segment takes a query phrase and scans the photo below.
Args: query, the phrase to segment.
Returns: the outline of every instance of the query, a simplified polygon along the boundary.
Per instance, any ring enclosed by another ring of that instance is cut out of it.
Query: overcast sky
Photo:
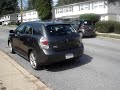
[[[27,0],[23,0],[23,3],[24,7],[27,7]],[[55,4],[56,4],[58,0],[53,0],[55,6]],[[18,0],[19,2],[21,1],[19,0]],[[19,4],[20,6],[20,3]]]

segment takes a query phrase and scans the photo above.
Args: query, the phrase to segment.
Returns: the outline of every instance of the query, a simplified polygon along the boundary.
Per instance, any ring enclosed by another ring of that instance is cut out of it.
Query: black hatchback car
[[[82,20],[74,20],[70,23],[77,31],[81,36],[81,37],[86,36],[91,36],[95,37],[96,35],[96,31],[94,25],[95,27],[94,23],[93,23],[89,20],[84,20],[80,19]]]
[[[9,49],[11,53],[15,53],[14,52],[19,54],[23,57],[31,61],[30,62],[30,63],[33,69],[38,69],[39,65],[46,65],[58,62],[70,60],[76,58],[78,58],[83,55],[84,49],[84,47],[80,38],[80,35],[74,30],[70,24],[63,24],[44,22],[27,22],[25,23],[24,23],[19,26],[18,26],[16,30],[10,30],[9,38],[8,39],[8,43]]]

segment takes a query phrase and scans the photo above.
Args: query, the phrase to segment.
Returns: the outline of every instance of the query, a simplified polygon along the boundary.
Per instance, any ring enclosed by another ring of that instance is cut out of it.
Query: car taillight
[[[40,40],[40,46],[44,49],[49,49],[49,43],[47,39],[48,38],[42,37]]]

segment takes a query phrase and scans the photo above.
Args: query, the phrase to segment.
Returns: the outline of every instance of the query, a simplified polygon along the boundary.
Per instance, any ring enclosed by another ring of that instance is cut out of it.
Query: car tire
[[[36,52],[35,51],[31,51],[29,55],[30,64],[33,69],[38,70],[39,69],[38,56]]]
[[[11,40],[10,42],[9,40],[8,45],[10,53],[14,54],[15,53],[13,48]]]

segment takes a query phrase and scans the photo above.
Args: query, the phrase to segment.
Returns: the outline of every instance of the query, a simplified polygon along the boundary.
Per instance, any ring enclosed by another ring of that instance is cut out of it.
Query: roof
[[[61,24],[65,24],[67,23],[60,22],[48,21],[32,21],[30,22],[24,22],[27,24],[32,24],[30,25],[35,24],[43,24],[47,26],[48,25],[56,25]]]
[[[80,4],[88,3],[98,1],[106,1],[104,0],[86,0],[86,1],[75,3],[66,5],[58,6],[54,6],[54,8],[59,8],[63,7],[72,6]]]

